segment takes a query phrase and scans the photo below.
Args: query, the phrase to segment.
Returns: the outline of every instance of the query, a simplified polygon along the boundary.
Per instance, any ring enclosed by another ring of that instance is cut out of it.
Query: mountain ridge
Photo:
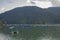
[[[11,10],[4,13],[0,14],[0,20],[5,21],[9,24],[53,24],[60,23],[60,21],[59,21],[60,19],[60,18],[58,18],[60,16],[57,16],[58,14],[57,15],[52,12],[51,13],[52,9],[50,11],[49,7],[48,9],[44,9],[34,6],[26,6],[24,7],[19,7]],[[58,19],[59,19],[58,21],[57,19]],[[49,11],[48,12],[48,10],[49,10]]]

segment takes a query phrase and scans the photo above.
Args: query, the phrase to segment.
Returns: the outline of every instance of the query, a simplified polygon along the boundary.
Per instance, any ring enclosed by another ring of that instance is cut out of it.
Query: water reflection
[[[21,26],[12,28],[11,30],[10,27],[6,27],[3,32],[0,32],[0,40],[60,40],[60,28],[59,30],[60,27],[58,26],[35,26],[37,27],[33,26],[29,26],[25,25],[24,27]]]
[[[18,36],[13,36],[15,37],[7,35],[6,35],[2,33],[0,33],[0,40],[52,40],[52,38],[50,37],[40,37],[36,38],[30,37],[32,38],[25,37],[24,39],[22,36],[22,38]],[[55,38],[55,40],[56,40],[56,39]]]
[[[0,40],[9,40],[11,38],[9,36],[2,33],[0,33]]]

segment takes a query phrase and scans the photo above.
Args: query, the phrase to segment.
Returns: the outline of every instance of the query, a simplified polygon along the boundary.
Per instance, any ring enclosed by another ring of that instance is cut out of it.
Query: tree
[[[0,21],[0,29],[3,29],[3,23],[4,22]]]

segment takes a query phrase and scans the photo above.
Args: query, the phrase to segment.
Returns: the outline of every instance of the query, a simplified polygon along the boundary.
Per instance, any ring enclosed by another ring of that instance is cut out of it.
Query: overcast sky
[[[0,6],[5,6],[11,3],[15,3],[20,2],[22,4],[27,0],[0,0]],[[42,1],[51,1],[54,5],[55,6],[60,6],[60,0],[39,0]]]
[[[27,0],[0,0],[0,10],[1,8],[0,12],[2,12],[2,11],[10,8],[14,8],[14,6],[16,6],[25,5],[25,4]],[[59,7],[60,7],[60,0],[38,0],[41,1],[49,1],[54,5],[52,6]]]

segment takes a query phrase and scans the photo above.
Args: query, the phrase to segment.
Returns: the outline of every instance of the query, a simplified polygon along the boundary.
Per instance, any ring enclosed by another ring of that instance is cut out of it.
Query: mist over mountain
[[[48,24],[46,23],[51,24],[55,24],[60,23],[60,15],[59,17],[60,10],[59,12],[60,8],[60,7],[52,7],[47,9],[43,9],[36,6],[27,6],[23,7],[20,7],[13,9],[9,11],[7,11],[4,13],[0,14],[0,20],[1,20],[8,23],[9,24]]]

